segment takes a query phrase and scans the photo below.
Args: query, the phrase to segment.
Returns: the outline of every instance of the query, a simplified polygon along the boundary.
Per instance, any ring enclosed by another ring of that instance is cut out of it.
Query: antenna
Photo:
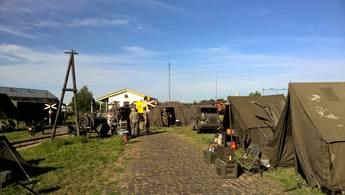
[[[168,63],[168,91],[169,89],[168,94],[169,101],[171,101],[172,92],[171,85],[171,65],[172,64]]]
[[[218,72],[216,72],[216,91],[215,100],[219,99],[218,98]]]

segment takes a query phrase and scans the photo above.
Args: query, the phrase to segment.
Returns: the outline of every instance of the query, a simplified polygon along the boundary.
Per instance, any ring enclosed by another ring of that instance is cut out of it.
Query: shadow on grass
[[[33,165],[37,165],[41,162],[45,160],[44,158],[40,158],[38,159],[34,159],[26,161],[28,164]]]
[[[213,129],[208,129],[204,128],[206,129],[202,129],[198,132],[199,131],[195,131],[199,134],[214,134],[218,132],[217,130]]]
[[[162,129],[158,130],[151,130],[149,134],[145,136],[147,136],[154,135],[168,132],[165,130],[160,130]]]
[[[39,194],[49,194],[57,191],[62,188],[59,186],[53,186],[51,187],[40,189],[37,191]]]

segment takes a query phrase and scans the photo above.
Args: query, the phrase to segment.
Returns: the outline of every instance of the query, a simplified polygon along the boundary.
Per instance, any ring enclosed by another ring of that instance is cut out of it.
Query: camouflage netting
[[[162,126],[161,112],[162,112],[164,108],[171,107],[173,107],[175,111],[175,115],[176,119],[177,120],[181,121],[182,125],[185,126],[192,124],[193,114],[192,109],[192,105],[190,105],[178,102],[165,102],[161,103],[158,103],[160,104],[149,112],[149,117],[151,126],[155,126],[159,127]]]

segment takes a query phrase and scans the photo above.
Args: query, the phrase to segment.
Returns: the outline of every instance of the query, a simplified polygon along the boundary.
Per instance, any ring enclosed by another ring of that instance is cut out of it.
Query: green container
[[[207,150],[206,150],[202,153],[204,153],[204,158],[205,162],[209,163],[210,164],[214,164],[217,157],[217,154],[215,152],[211,152]]]
[[[218,159],[215,160],[216,171],[217,175],[218,175],[224,178],[225,179],[233,179],[238,178],[239,174],[239,170],[240,168],[238,164],[234,161],[229,161],[223,160],[218,158]]]

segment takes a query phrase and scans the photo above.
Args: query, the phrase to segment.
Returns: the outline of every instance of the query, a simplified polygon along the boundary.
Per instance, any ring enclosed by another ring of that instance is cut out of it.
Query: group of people
[[[143,133],[145,134],[149,134],[150,125],[149,118],[149,112],[156,104],[155,100],[151,100],[149,97],[145,96],[143,100],[136,101],[129,105],[125,105],[122,107],[119,106],[118,103],[114,103],[108,113],[108,123],[112,130],[120,134],[126,134],[130,137],[135,137],[139,136]]]
[[[150,126],[148,113],[149,111],[149,100],[147,96],[146,97],[145,95],[144,100],[137,101],[131,106],[131,110],[129,115],[130,127],[130,133],[129,133],[131,137],[135,137],[139,136],[141,131],[145,131],[145,134],[149,134],[149,130]]]

